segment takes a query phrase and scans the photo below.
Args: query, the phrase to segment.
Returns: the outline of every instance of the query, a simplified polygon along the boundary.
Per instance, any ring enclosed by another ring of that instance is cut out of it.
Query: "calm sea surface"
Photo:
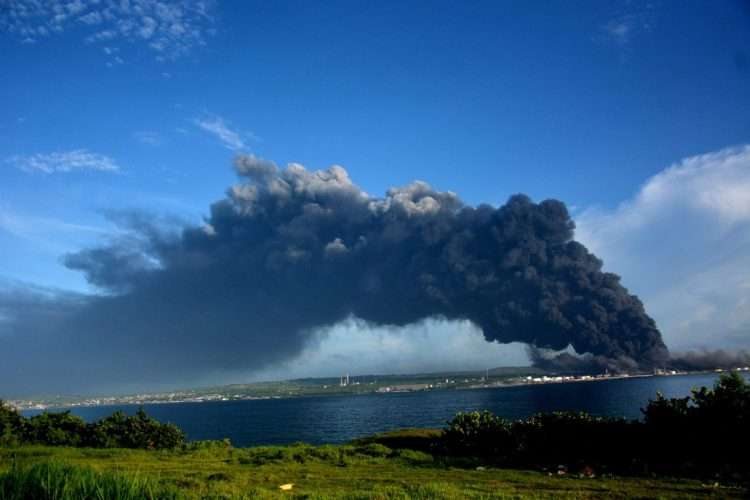
[[[284,444],[300,441],[314,444],[339,443],[377,432],[409,427],[442,427],[457,411],[488,410],[508,418],[521,418],[541,411],[580,410],[596,415],[640,418],[640,409],[659,391],[669,398],[687,396],[692,388],[705,385],[712,386],[716,375],[689,375],[685,376],[654,377],[471,390],[445,390],[406,393],[313,397],[225,402],[185,403],[145,405],[146,411],[159,420],[173,422],[185,431],[190,440],[230,438],[235,447],[265,444]],[[138,408],[133,406],[99,406],[84,408],[74,408],[71,412],[89,421],[99,419],[119,409],[132,414]],[[27,411],[27,415],[39,412]]]

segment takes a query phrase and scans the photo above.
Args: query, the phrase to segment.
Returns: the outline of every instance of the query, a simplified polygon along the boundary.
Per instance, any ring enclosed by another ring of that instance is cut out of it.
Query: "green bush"
[[[68,411],[58,413],[44,412],[25,420],[22,430],[23,442],[56,446],[80,446],[85,443],[87,434],[87,423],[81,418],[73,415]]]
[[[432,455],[418,450],[401,449],[397,451],[395,455],[413,465],[429,464],[435,461]]]
[[[660,394],[643,409],[644,421],[597,417],[582,413],[555,412],[537,415],[511,423],[488,412],[459,413],[449,422],[440,439],[440,450],[444,458],[470,457],[498,465],[515,467],[554,468],[560,465],[581,470],[595,468],[600,472],[650,473],[654,472],[705,477],[724,477],[737,480],[750,480],[750,387],[740,375],[733,373],[721,376],[712,389],[704,388],[695,390],[686,398],[667,399]]]
[[[185,443],[185,435],[179,428],[172,424],[164,424],[148,416],[140,407],[135,416],[130,417],[119,411],[90,425],[89,431],[85,445],[96,447],[110,447],[156,449],[168,449],[180,447]]]
[[[691,395],[685,398],[668,399],[659,394],[643,411],[646,428],[645,447],[655,467],[662,469],[674,469],[676,465],[683,471],[693,474],[710,473],[750,479],[750,459],[747,452],[750,448],[750,386],[737,372],[721,375],[712,390],[705,387],[693,390]]]
[[[119,411],[98,421],[87,424],[82,418],[72,415],[69,411],[57,412],[45,412],[26,419],[16,411],[0,401],[0,446],[16,446],[24,444],[37,444],[41,445],[104,448],[172,449],[185,445],[185,434],[175,425],[162,423],[148,416],[141,407],[134,416],[129,416]]]
[[[358,454],[364,455],[372,457],[386,457],[392,454],[392,450],[386,446],[378,443],[371,443],[364,445],[355,447]]]
[[[14,446],[20,444],[22,437],[23,418],[18,411],[0,400],[0,446]]]
[[[336,463],[337,460],[339,460],[339,447],[332,445],[321,445],[323,446],[318,446],[311,449],[310,454],[313,457],[317,460],[330,463]]]
[[[403,429],[381,433],[357,439],[351,443],[355,445],[363,445],[371,443],[376,443],[381,444],[393,450],[402,449],[406,449],[422,451],[428,453],[433,453],[441,441],[442,431],[435,429]]]
[[[514,454],[517,446],[510,423],[504,419],[496,416],[487,411],[475,412],[466,413],[460,412],[450,421],[442,436],[442,443],[447,453],[461,455],[473,455],[479,457],[492,457],[497,460]]]

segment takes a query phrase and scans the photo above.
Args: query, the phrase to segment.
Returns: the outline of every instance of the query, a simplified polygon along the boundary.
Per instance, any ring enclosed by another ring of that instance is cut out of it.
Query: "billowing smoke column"
[[[464,205],[452,192],[438,192],[422,181],[389,190],[384,198],[371,197],[353,184],[343,168],[335,166],[323,171],[309,171],[294,163],[281,170],[273,163],[249,155],[235,158],[235,171],[246,180],[230,188],[226,198],[214,204],[205,225],[170,234],[133,215],[125,221],[132,232],[109,245],[67,256],[66,265],[84,272],[91,283],[108,292],[71,309],[68,320],[58,325],[56,346],[96,360],[79,369],[81,376],[113,367],[146,380],[197,370],[252,368],[291,358],[300,352],[311,330],[354,316],[379,325],[406,325],[428,317],[470,320],[481,328],[487,341],[527,343],[534,348],[560,350],[571,347],[599,367],[660,367],[669,355],[657,329],[638,298],[628,293],[616,275],[602,272],[602,262],[573,240],[574,224],[564,204],[550,199],[536,204],[524,195],[513,196],[502,207]],[[139,356],[117,355],[133,351],[138,346]]]
[[[501,208],[465,206],[453,193],[436,191],[422,181],[389,190],[385,199],[371,198],[352,183],[344,169],[337,166],[313,173],[294,163],[281,171],[274,163],[251,156],[240,156],[235,161],[236,171],[248,181],[230,188],[228,198],[213,205],[206,227],[186,230],[180,239],[167,244],[150,235],[148,255],[128,258],[140,267],[122,274],[123,265],[111,265],[119,249],[100,249],[69,257],[68,265],[85,270],[93,283],[115,290],[141,289],[186,280],[184,286],[220,297],[253,315],[246,328],[239,327],[236,335],[254,334],[268,322],[283,320],[288,335],[355,316],[377,324],[405,325],[430,316],[469,319],[482,329],[488,341],[519,342],[550,349],[563,349],[570,345],[577,351],[613,359],[628,359],[647,366],[662,362],[666,351],[659,333],[638,299],[626,292],[615,275],[601,272],[602,263],[572,238],[574,225],[563,202],[549,200],[536,204],[523,195],[514,196]],[[161,265],[156,271],[143,264],[151,259]]]

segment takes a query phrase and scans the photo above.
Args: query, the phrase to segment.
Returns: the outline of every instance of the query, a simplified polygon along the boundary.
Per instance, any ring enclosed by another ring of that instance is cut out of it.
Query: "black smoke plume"
[[[746,351],[742,350],[735,352],[728,352],[720,349],[718,350],[708,350],[690,351],[683,353],[677,353],[672,355],[669,362],[669,367],[679,370],[694,371],[720,369],[728,369],[750,367],[750,354]]]
[[[662,359],[659,363],[645,364],[639,364],[635,359],[625,356],[610,357],[603,355],[596,355],[589,353],[580,354],[567,352],[558,352],[529,345],[527,351],[530,360],[534,366],[550,372],[574,374],[588,374],[606,372],[614,373],[625,372],[633,372],[662,365],[666,362]]]
[[[144,216],[121,216],[118,222],[130,231],[104,246],[66,256],[66,266],[79,270],[103,292],[97,296],[65,298],[66,313],[47,323],[18,306],[0,326],[0,348],[10,359],[0,369],[0,391],[11,383],[38,387],[92,387],[103,384],[151,384],[185,380],[198,373],[256,369],[299,355],[313,330],[354,316],[378,325],[407,325],[424,318],[468,319],[481,328],[488,342],[523,342],[536,348],[588,353],[603,364],[647,368],[663,365],[668,354],[659,332],[638,298],[628,293],[616,275],[602,271],[602,262],[574,239],[574,224],[564,204],[550,199],[535,204],[525,195],[514,195],[499,209],[489,205],[467,206],[452,192],[438,192],[422,181],[388,191],[384,198],[371,197],[354,184],[341,166],[312,172],[295,163],[281,170],[274,163],[251,156],[239,156],[234,167],[243,180],[228,190],[226,198],[213,204],[204,225],[171,231]]]

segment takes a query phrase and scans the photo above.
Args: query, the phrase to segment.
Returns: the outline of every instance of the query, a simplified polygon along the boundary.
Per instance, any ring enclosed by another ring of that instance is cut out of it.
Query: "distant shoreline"
[[[558,377],[547,377],[551,380],[539,381],[525,381],[480,385],[462,388],[463,389],[480,389],[503,388],[533,386],[555,384],[580,383],[639,378],[658,377],[665,377],[707,374],[712,372],[682,372],[673,374],[631,374],[600,376],[585,376],[589,378],[565,378],[568,376],[563,376],[564,380],[554,380]]]
[[[458,377],[444,377],[438,374],[432,375],[392,376],[394,383],[375,385],[371,381],[369,385],[356,382],[351,385],[356,389],[347,391],[345,387],[334,387],[334,391],[326,391],[332,386],[319,383],[331,379],[310,379],[307,383],[312,389],[297,392],[280,389],[295,381],[288,381],[273,383],[279,386],[277,393],[260,395],[232,393],[230,389],[237,386],[227,386],[201,393],[196,390],[126,396],[113,396],[93,398],[83,398],[69,402],[53,401],[42,399],[7,401],[21,411],[67,410],[75,408],[85,408],[115,406],[131,406],[244,401],[335,396],[353,396],[369,394],[388,394],[453,390],[473,390],[507,388],[554,384],[578,383],[643,378],[719,374],[728,371],[748,372],[747,368],[731,370],[708,370],[685,372],[672,371],[661,373],[645,373],[601,375],[530,375],[500,378],[493,381],[493,377],[466,377],[462,380]],[[398,383],[405,380],[412,383]]]

